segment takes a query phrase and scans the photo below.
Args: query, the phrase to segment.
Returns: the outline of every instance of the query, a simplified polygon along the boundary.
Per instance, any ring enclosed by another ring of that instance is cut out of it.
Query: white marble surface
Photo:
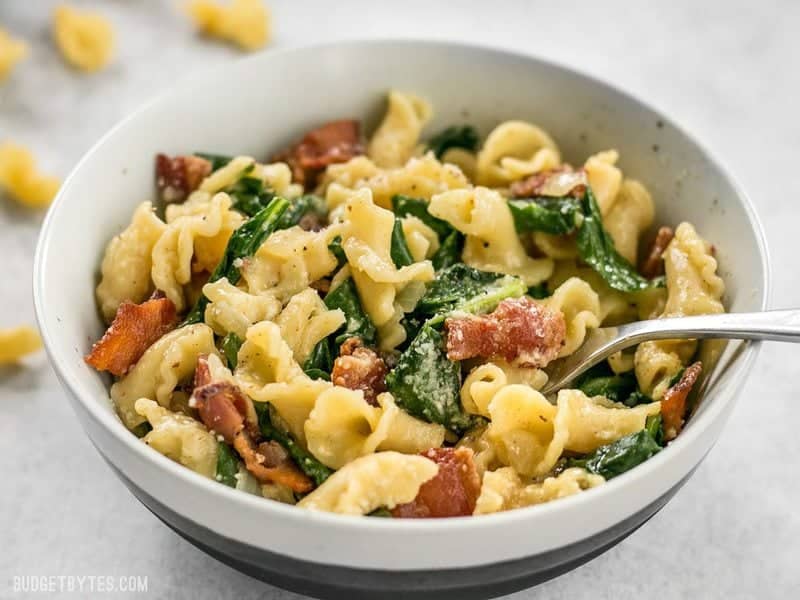
[[[774,266],[773,306],[800,305],[795,257],[800,171],[794,163],[800,139],[797,99],[800,89],[800,5],[790,0],[760,3],[741,1],[647,3],[619,2],[482,2],[436,3],[429,0],[386,3],[339,0],[316,9],[311,2],[270,0],[275,22],[274,48],[333,38],[399,36],[459,39],[517,49],[562,61],[621,85],[667,111],[711,146],[735,172],[752,197],[765,224]],[[542,586],[516,594],[512,598],[642,598],[644,592],[662,598],[792,598],[800,594],[800,519],[795,500],[800,497],[796,385],[800,348],[772,344],[764,349],[724,435],[690,482],[668,506],[631,537],[593,562]],[[0,598],[15,597],[10,586],[13,575],[135,574],[149,576],[149,596],[159,598],[300,598],[241,575],[197,550],[161,524],[118,482],[85,438],[43,356],[37,356],[24,367],[0,371]],[[94,76],[80,76],[64,67],[49,40],[49,1],[0,1],[0,25],[31,41],[32,55],[0,90],[0,139],[11,138],[32,147],[48,171],[65,175],[97,137],[124,115],[189,70],[236,59],[237,52],[197,39],[173,2],[114,0],[75,3],[96,6],[113,20],[119,33],[119,55],[111,68]],[[0,326],[32,320],[30,271],[40,217],[0,200]]]

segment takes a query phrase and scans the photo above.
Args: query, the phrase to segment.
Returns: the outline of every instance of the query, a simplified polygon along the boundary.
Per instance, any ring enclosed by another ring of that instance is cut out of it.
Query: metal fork
[[[675,339],[719,339],[764,340],[800,343],[800,308],[750,313],[737,313],[656,319],[591,330],[581,347],[571,355],[553,362],[547,370],[550,376],[548,382],[540,392],[550,394],[564,387],[590,368],[615,353],[645,341]]]

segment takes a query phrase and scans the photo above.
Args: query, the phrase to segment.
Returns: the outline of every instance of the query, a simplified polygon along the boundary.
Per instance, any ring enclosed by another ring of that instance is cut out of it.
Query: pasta
[[[675,236],[664,254],[668,294],[662,316],[685,316],[724,313],[721,299],[724,292],[724,283],[716,273],[717,263],[707,242],[700,238],[694,228],[688,223],[683,223],[676,229]],[[691,340],[677,341],[668,340],[641,343],[638,347],[635,356],[635,371],[640,387],[654,398],[661,398],[666,390],[670,381],[689,361],[696,350],[697,343]]]
[[[169,408],[172,400],[172,395],[179,383],[187,381],[193,375],[198,356],[217,353],[214,343],[213,332],[207,325],[198,324],[175,330],[165,335],[148,349],[135,365],[132,370],[111,387],[110,394],[124,423],[130,428],[137,427],[145,418],[134,409],[135,402],[142,397],[157,401],[162,407]]]
[[[171,412],[152,400],[141,398],[134,403],[136,413],[148,421],[153,428],[142,440],[160,453],[202,475],[211,478],[215,478],[217,458],[217,442],[213,434],[206,430],[201,423],[188,416]]]
[[[388,96],[388,108],[383,120],[371,139],[367,149],[368,156],[377,166],[385,168],[400,167],[411,157],[414,149],[417,144],[423,127],[433,114],[430,104],[424,100],[412,94],[407,94],[396,91],[391,91]]]
[[[435,476],[439,468],[434,463],[422,457],[406,455],[394,452],[380,452],[356,459],[338,471],[316,490],[304,498],[298,505],[308,509],[355,515],[363,515],[381,507],[393,508],[397,505],[413,500],[421,485]]]
[[[0,29],[0,83],[9,77],[17,63],[23,60],[28,53],[28,48],[25,43],[12,37],[8,32]]]
[[[16,363],[22,358],[27,355],[37,351],[42,347],[42,341],[37,331],[33,327],[23,325],[6,329],[0,329],[0,365]]]
[[[516,232],[512,216],[503,197],[497,192],[481,186],[470,190],[455,190],[437,195],[432,198],[429,207],[429,212],[438,218],[446,220],[467,236],[462,258],[464,263],[480,270],[497,272],[520,276],[527,285],[536,285],[549,277],[554,266],[550,259],[532,259],[525,251]]]
[[[109,21],[100,15],[88,12],[80,12],[66,5],[61,5],[56,8],[54,13],[53,34],[56,44],[65,60],[75,68],[91,73],[104,68],[111,60],[114,50],[114,31]]]
[[[101,267],[101,279],[96,291],[96,295],[100,309],[106,322],[111,322],[120,304],[126,300],[136,303],[142,302],[154,289],[150,276],[152,265],[152,250],[166,229],[166,225],[156,216],[150,202],[143,202],[135,211],[130,225],[111,240],[106,248]]]
[[[535,173],[557,167],[560,162],[560,153],[555,143],[545,131],[535,125],[521,121],[508,121],[499,125],[490,133],[477,157],[476,170],[476,180],[478,184],[492,187],[501,186]]]
[[[33,155],[25,148],[11,142],[0,144],[0,189],[7,191],[10,196],[21,204],[33,208],[40,208],[49,205],[60,187],[60,181],[56,178],[43,175],[38,172]]]
[[[187,7],[188,13],[201,33],[210,37],[229,42],[246,51],[258,50],[269,42],[271,35],[271,21],[269,12],[261,0],[232,0],[226,5],[221,5],[211,0],[192,0]]]
[[[157,217],[150,201],[138,205],[128,226],[107,244],[95,295],[110,330],[94,348],[117,347],[110,396],[123,423],[154,450],[226,486],[303,509],[397,518],[481,515],[544,503],[589,490],[639,465],[670,444],[692,412],[684,400],[714,357],[691,340],[648,342],[611,356],[553,395],[540,393],[562,359],[581,349],[592,330],[645,318],[722,313],[724,289],[712,248],[688,222],[666,232],[638,271],[639,244],[655,223],[655,199],[643,184],[623,173],[615,149],[590,156],[579,170],[563,163],[556,142],[538,126],[519,120],[502,121],[481,144],[471,126],[452,126],[426,140],[422,135],[433,109],[423,98],[392,90],[386,115],[364,150],[357,120],[336,120],[313,129],[287,150],[274,149],[277,162],[263,164],[248,156],[157,156],[156,176],[165,219]],[[245,14],[254,7],[240,0],[225,8],[201,1],[191,7],[209,33],[235,39],[224,29],[241,17],[242,36],[252,35]],[[1,363],[38,346],[34,331],[0,332]],[[39,176],[14,156],[15,166],[0,161],[0,183]],[[95,357],[87,363],[102,368],[112,363]]]

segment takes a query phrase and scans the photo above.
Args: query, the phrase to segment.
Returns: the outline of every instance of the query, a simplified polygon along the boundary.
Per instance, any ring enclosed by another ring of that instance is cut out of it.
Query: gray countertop
[[[711,147],[733,171],[750,194],[764,222],[773,261],[773,307],[800,305],[800,280],[795,274],[800,171],[795,163],[800,136],[797,100],[800,89],[800,5],[790,0],[768,3],[736,1],[648,3],[618,2],[483,2],[435,3],[428,0],[384,3],[343,0],[332,3],[269,0],[276,28],[272,49],[335,38],[398,36],[458,39],[520,50],[570,64],[630,90],[669,113]],[[741,400],[718,444],[682,491],[657,516],[615,548],[581,568],[512,598],[641,598],[644,591],[662,598],[791,598],[800,594],[800,516],[793,501],[800,496],[800,457],[796,450],[797,378],[800,348],[776,344],[765,346],[742,393]],[[299,598],[238,573],[197,550],[159,522],[115,478],[84,435],[42,354],[20,367],[0,371],[0,598],[15,597],[12,585],[14,575],[147,575],[151,598]],[[0,141],[9,138],[30,146],[46,171],[65,175],[93,142],[117,120],[188,71],[236,59],[236,51],[198,39],[173,2],[111,0],[74,3],[95,6],[112,19],[118,32],[118,57],[109,69],[87,77],[64,68],[49,39],[50,1],[0,1],[0,25],[29,40],[33,52],[0,91]],[[0,280],[0,327],[33,320],[30,286],[33,252],[41,217],[1,200],[0,205],[0,253],[4,276]]]

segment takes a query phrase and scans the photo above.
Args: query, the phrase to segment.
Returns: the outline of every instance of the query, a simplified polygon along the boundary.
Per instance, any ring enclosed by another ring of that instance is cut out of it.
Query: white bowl
[[[429,99],[437,112],[428,132],[451,124],[471,122],[485,135],[497,122],[514,117],[540,124],[555,137],[568,161],[579,162],[594,151],[618,148],[623,172],[646,183],[657,201],[657,223],[689,220],[716,246],[730,311],[765,309],[768,286],[767,256],[761,227],[744,193],[711,155],[664,115],[611,86],[553,63],[512,53],[457,44],[398,41],[367,41],[328,44],[279,52],[268,52],[189,78],[118,125],[90,150],[65,182],[44,223],[36,257],[34,287],[37,316],[49,356],[90,439],[122,480],[151,511],[186,538],[225,562],[276,585],[319,596],[408,595],[483,597],[505,593],[542,581],[586,561],[619,541],[652,516],[683,484],[715,442],[733,406],[735,396],[758,345],[731,347],[697,414],[674,443],[641,466],[596,489],[549,504],[476,518],[401,521],[348,517],[304,511],[241,493],[195,474],[143,445],[118,421],[108,396],[108,382],[81,360],[102,330],[93,295],[100,258],[107,241],[127,224],[137,203],[153,197],[153,163],[156,152],[175,154],[200,150],[228,154],[244,153],[264,158],[316,124],[341,117],[364,118],[367,131],[375,124],[390,88],[412,91]]]

